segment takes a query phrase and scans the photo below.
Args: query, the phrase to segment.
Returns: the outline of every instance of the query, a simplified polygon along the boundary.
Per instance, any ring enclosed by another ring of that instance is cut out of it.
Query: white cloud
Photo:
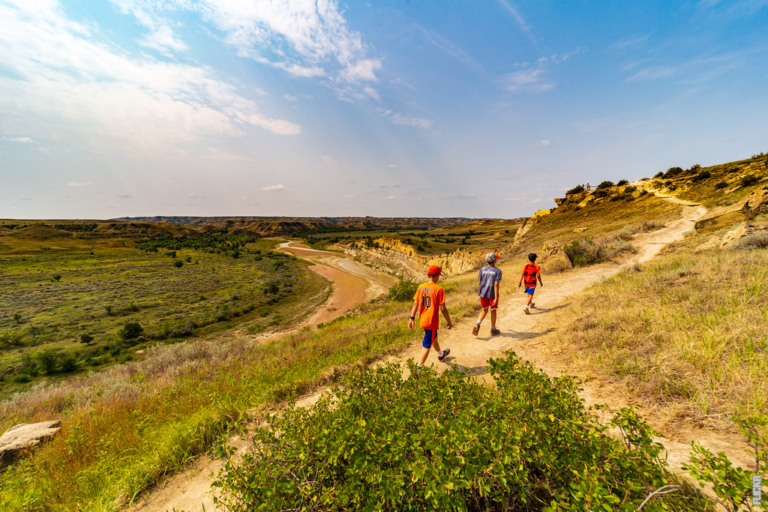
[[[389,164],[388,167],[391,168],[395,168],[400,167],[396,164]]]
[[[93,183],[91,182],[70,182],[69,181],[68,186],[73,187],[82,187],[89,186]]]
[[[666,66],[660,66],[656,67],[650,67],[641,70],[626,79],[626,82],[654,80],[671,76],[677,71],[674,67]]]
[[[388,200],[394,200],[395,198],[395,196],[394,195],[390,195],[392,196],[388,196],[381,199]]]
[[[430,120],[404,116],[398,113],[394,113],[390,110],[378,107],[376,110],[381,116],[386,118],[391,122],[398,125],[418,127],[422,129],[429,129],[434,123]]]
[[[283,96],[287,101],[294,102],[298,101],[298,99],[296,96],[288,95],[290,94],[286,94]]]
[[[248,125],[261,127],[278,134],[298,134],[302,128],[290,122],[262,116],[254,102],[238,94],[233,86],[217,78],[211,68],[163,62],[148,57],[132,58],[123,49],[102,43],[84,26],[68,19],[57,1],[49,0],[44,3],[13,0],[0,6],[0,52],[3,56],[3,65],[13,73],[0,75],[0,111],[0,131],[12,132],[24,130],[37,139],[54,138],[61,139],[70,138],[102,149],[108,145],[129,149],[140,147],[145,150],[157,149],[160,155],[183,155],[187,152],[179,146],[210,136],[241,136]]]
[[[195,2],[188,0],[111,0],[127,12],[133,13],[141,24],[149,25],[148,19],[157,23],[170,12],[181,10],[197,12],[225,34],[224,41],[237,48],[239,55],[282,69],[295,76],[308,77],[329,75],[324,66],[332,67],[335,74],[348,82],[376,81],[375,71],[382,66],[378,59],[367,57],[367,49],[359,32],[350,30],[336,0],[276,0],[264,1],[222,0],[202,0]]]
[[[513,72],[505,75],[501,77],[501,81],[505,89],[514,94],[527,93],[541,93],[552,89],[554,84],[545,81],[543,76],[544,69],[540,67],[536,68],[528,69]]]
[[[546,147],[551,145],[550,141],[546,139],[543,139],[533,144],[526,146],[527,149],[538,147]]]
[[[30,143],[34,142],[32,138],[26,137],[9,137],[3,136],[0,140],[11,142],[24,143]]]
[[[156,50],[162,54],[170,57],[173,54],[168,50],[183,51],[188,49],[187,45],[175,36],[171,28],[167,25],[162,25],[150,34],[137,42],[142,46]]]
[[[337,165],[337,160],[331,156],[329,155],[325,155],[320,158],[322,159],[325,163],[331,166],[333,166]]]
[[[381,100],[380,96],[376,90],[370,87],[364,87],[363,90],[366,94],[377,102]]]
[[[263,191],[270,191],[268,192],[275,191],[281,191],[286,190],[286,187],[282,184],[277,184],[279,185],[267,186],[262,188]]]

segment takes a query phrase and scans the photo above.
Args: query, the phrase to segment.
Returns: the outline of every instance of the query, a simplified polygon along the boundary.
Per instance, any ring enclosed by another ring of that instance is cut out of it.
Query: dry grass
[[[653,263],[626,271],[589,290],[578,305],[573,308],[571,324],[561,341],[580,348],[572,352],[575,359],[597,371],[623,380],[644,400],[651,402],[676,402],[691,408],[698,416],[714,418],[734,412],[739,405],[765,414],[768,410],[768,250],[695,253],[683,245],[678,251],[663,256]]]

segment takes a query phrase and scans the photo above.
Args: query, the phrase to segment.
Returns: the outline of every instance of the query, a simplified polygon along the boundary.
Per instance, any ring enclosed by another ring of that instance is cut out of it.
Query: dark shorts
[[[485,309],[490,307],[491,310],[495,310],[499,307],[497,302],[494,306],[495,298],[489,298],[481,297],[480,300],[482,309]]]
[[[524,293],[529,295],[533,295],[535,291],[536,287],[526,287]]]
[[[431,348],[433,342],[437,337],[438,333],[436,328],[435,330],[424,329],[425,333],[422,342],[422,346],[427,349]]]

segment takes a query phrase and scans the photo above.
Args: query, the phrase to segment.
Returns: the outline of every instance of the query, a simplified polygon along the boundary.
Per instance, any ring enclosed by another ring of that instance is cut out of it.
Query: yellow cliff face
[[[450,276],[462,274],[483,267],[483,255],[488,251],[472,251],[458,250],[452,253],[446,253],[438,255],[420,255],[412,246],[403,243],[399,240],[385,237],[374,240],[378,247],[367,247],[362,244],[342,245],[335,247],[381,270],[400,275],[407,279],[421,281],[426,278],[426,270],[430,265],[439,265],[445,275]]]

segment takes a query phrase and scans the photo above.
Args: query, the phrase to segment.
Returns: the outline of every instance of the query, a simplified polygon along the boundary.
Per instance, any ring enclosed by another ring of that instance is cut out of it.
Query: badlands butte
[[[672,167],[635,182],[616,178],[591,187],[576,184],[550,207],[519,219],[407,218],[150,217],[104,220],[0,220],[0,475],[0,510],[748,510],[752,506],[753,474],[765,473],[768,401],[768,156],[761,153],[744,160],[711,166]],[[440,329],[440,344],[452,350],[445,362],[416,373],[412,361],[421,351],[420,335],[406,329],[413,293],[429,265],[440,265],[454,329]],[[477,271],[490,250],[501,254],[500,336],[490,336],[487,320],[476,337],[471,334],[477,312]],[[537,290],[534,314],[524,315],[517,282],[528,253],[538,252],[545,285]]]

